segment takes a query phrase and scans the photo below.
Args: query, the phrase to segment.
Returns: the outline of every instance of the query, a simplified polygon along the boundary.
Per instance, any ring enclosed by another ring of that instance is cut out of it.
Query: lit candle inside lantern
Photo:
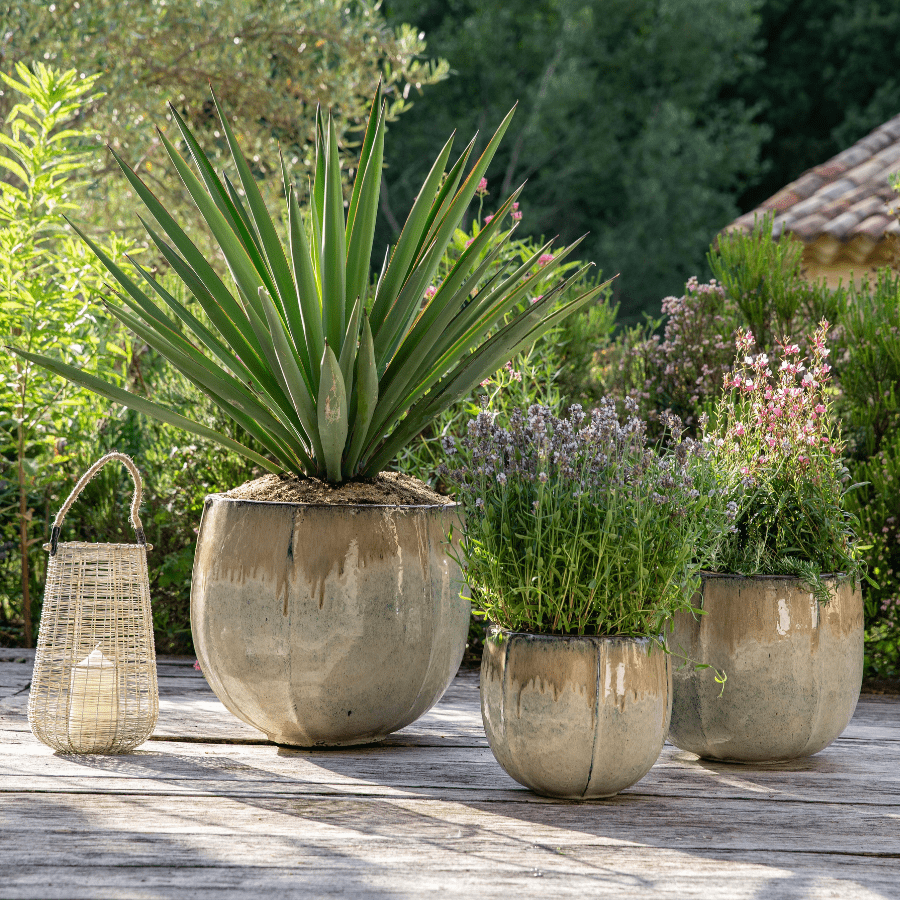
[[[68,727],[70,741],[82,752],[90,752],[108,748],[115,736],[118,723],[118,704],[116,668],[114,662],[103,655],[99,645],[73,668],[71,684]]]

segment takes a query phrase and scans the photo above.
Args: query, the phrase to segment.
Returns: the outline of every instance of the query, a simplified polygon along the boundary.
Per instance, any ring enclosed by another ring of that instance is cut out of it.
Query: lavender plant
[[[830,377],[826,339],[829,323],[823,319],[812,338],[810,358],[802,356],[800,347],[786,339],[779,342],[782,360],[775,376],[767,353],[753,354],[755,339],[751,331],[740,330],[735,342],[740,357],[733,373],[724,377],[724,392],[717,409],[715,426],[703,437],[712,450],[712,458],[726,491],[739,510],[733,528],[720,543],[714,570],[744,575],[778,574],[802,576],[820,600],[827,603],[828,593],[821,576],[828,572],[853,580],[863,574],[856,537],[857,518],[844,507],[848,471],[842,461],[843,442],[839,426],[833,415],[827,388]]]
[[[526,414],[514,409],[505,428],[488,409],[477,414],[460,443],[446,437],[447,474],[466,512],[462,558],[476,613],[509,630],[548,634],[659,636],[674,611],[688,609],[706,559],[704,549],[716,543],[735,507],[726,510],[701,443],[682,438],[680,421],[670,418],[671,448],[662,451],[648,443],[645,423],[633,415],[620,424],[613,401],[606,398],[589,416],[576,404],[565,418],[556,417],[547,406],[532,405]]]

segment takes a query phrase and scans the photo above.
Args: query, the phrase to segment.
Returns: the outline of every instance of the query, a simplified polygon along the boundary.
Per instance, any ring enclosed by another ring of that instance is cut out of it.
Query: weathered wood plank
[[[282,866],[229,865],[212,856],[196,867],[184,868],[161,863],[150,867],[90,867],[88,880],[76,881],[70,868],[50,866],[16,870],[14,880],[4,883],[4,896],[10,900],[39,897],[48,900],[191,897],[230,900],[234,898],[278,897],[293,898],[343,896],[361,900],[373,898],[420,898],[430,896],[469,898],[495,897],[560,898],[608,897],[665,900],[688,897],[721,900],[824,900],[829,897],[844,900],[893,900],[896,896],[897,867],[869,860],[860,866],[819,856],[807,861],[785,853],[766,853],[735,859],[732,854],[697,856],[672,850],[615,849],[582,862],[561,854],[556,858],[543,856],[517,863],[501,858],[476,858],[461,848],[436,860],[425,855],[413,873],[399,870],[391,858],[357,859],[349,851],[327,860],[316,858]]]
[[[341,893],[354,897],[384,896],[415,897],[440,889],[447,896],[487,896],[503,890],[511,896],[576,896],[770,898],[828,897],[857,898],[893,897],[900,874],[900,854],[888,838],[884,819],[825,806],[811,812],[800,803],[773,823],[763,810],[752,820],[741,803],[683,808],[664,801],[625,796],[600,803],[490,804],[431,801],[377,801],[358,798],[316,800],[272,798],[238,802],[219,798],[161,804],[157,798],[53,798],[36,808],[31,797],[3,804],[3,815],[13,814],[20,836],[12,847],[5,842],[5,862],[11,849],[19,863],[5,874],[3,897],[172,896],[181,889],[204,896],[263,896],[274,889],[295,896]]]
[[[17,842],[24,862],[39,862],[40,834],[59,834],[57,853],[73,852],[72,865],[81,851],[93,844],[108,864],[122,864],[122,857],[134,854],[124,843],[179,833],[200,844],[218,845],[220,837],[239,832],[247,842],[293,845],[301,828],[303,844],[326,850],[336,837],[342,846],[401,840],[408,846],[452,840],[461,832],[472,847],[487,851],[489,842],[567,846],[571,849],[630,844],[696,850],[763,851],[776,845],[793,852],[874,856],[900,859],[896,828],[885,810],[859,805],[780,802],[774,818],[766,801],[722,800],[714,805],[691,800],[673,806],[667,799],[630,792],[604,802],[521,802],[515,797],[488,804],[473,796],[466,801],[424,800],[411,798],[319,797],[201,797],[187,805],[180,798],[44,796],[38,802],[28,793],[4,797],[4,811],[16,813]],[[73,815],[92,823],[91,831],[69,829]],[[397,858],[414,865],[415,859],[398,847]]]
[[[0,792],[83,793],[87,792],[168,795],[260,796],[353,793],[370,796],[454,797],[516,792],[531,801],[537,799],[503,773],[487,747],[391,745],[333,751],[300,750],[264,745],[202,745],[178,742],[151,744],[125,757],[62,757],[36,743],[30,735],[22,735],[20,741],[0,744]],[[839,742],[815,757],[787,764],[753,767],[704,762],[667,745],[659,762],[631,792],[646,795],[720,802],[729,799],[834,803],[895,807],[900,814],[900,769],[893,743],[870,743],[862,756],[856,746]]]

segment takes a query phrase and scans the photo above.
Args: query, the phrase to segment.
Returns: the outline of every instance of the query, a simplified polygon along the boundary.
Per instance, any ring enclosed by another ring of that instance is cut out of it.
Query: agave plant
[[[432,419],[563,318],[602,292],[602,284],[561,305],[559,300],[585,269],[545,292],[535,304],[523,303],[529,293],[579,242],[568,246],[537,274],[532,271],[549,243],[516,269],[494,263],[513,229],[500,230],[521,189],[514,192],[464,251],[435,291],[426,291],[512,117],[512,110],[466,175],[475,138],[447,171],[453,138],[447,141],[423,184],[395,247],[387,254],[376,282],[369,271],[383,163],[385,108],[379,86],[371,108],[346,217],[336,131],[332,117],[318,123],[316,169],[305,218],[291,179],[282,162],[287,240],[283,242],[229,122],[213,95],[242,191],[225,175],[220,179],[181,116],[169,105],[195,170],[161,130],[159,138],[220,249],[234,285],[231,289],[136,173],[112,150],[122,170],[158,225],[141,219],[154,245],[206,314],[208,326],[133,259],[137,282],[76,227],[119,285],[111,291],[122,303],[106,305],[135,334],[162,355],[258,442],[270,458],[171,410],[57,360],[10,349],[111,400],[239,452],[268,471],[313,475],[332,482],[379,473]]]

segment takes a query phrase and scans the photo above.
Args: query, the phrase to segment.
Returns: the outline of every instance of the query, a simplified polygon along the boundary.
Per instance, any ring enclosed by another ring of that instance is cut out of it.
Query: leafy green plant
[[[14,467],[15,490],[2,490],[0,522],[12,513],[16,523],[21,604],[25,645],[32,645],[32,599],[39,587],[33,554],[45,535],[37,528],[46,517],[47,491],[65,457],[65,442],[88,430],[95,415],[86,396],[34,364],[39,354],[65,352],[76,370],[119,378],[131,354],[128,342],[113,341],[114,321],[91,314],[87,297],[104,284],[103,266],[65,227],[63,215],[76,209],[75,196],[85,182],[87,154],[93,135],[72,123],[95,98],[96,77],[81,78],[76,71],[63,72],[37,63],[32,69],[17,64],[15,78],[0,72],[3,82],[17,99],[0,134],[0,167],[6,175],[0,181],[0,332],[17,341],[25,356],[0,370],[0,446],[4,468]],[[101,251],[109,259],[119,258],[128,247],[113,235]]]
[[[548,408],[532,405],[527,413],[514,409],[505,426],[490,410],[482,410],[470,423],[462,442],[447,440],[448,475],[466,512],[462,556],[475,611],[505,629],[547,634],[617,634],[658,638],[674,611],[690,609],[707,549],[716,544],[731,512],[721,500],[703,447],[690,439],[682,440],[678,419],[670,419],[673,442],[669,449],[656,449],[648,442],[644,423],[633,416],[620,424],[612,400],[606,400],[588,416],[575,404],[566,418],[558,418]]]
[[[216,106],[244,198],[227,177],[220,179],[181,116],[171,109],[199,176],[162,132],[161,141],[226,260],[236,289],[236,297],[144,182],[120,159],[122,170],[165,234],[144,223],[155,246],[184,282],[215,327],[213,332],[139,266],[141,278],[177,319],[173,318],[84,234],[120,286],[123,305],[108,308],[211,398],[266,450],[268,457],[165,407],[86,374],[67,363],[17,349],[22,356],[108,398],[237,451],[269,471],[302,473],[335,481],[377,474],[429,421],[522,349],[606,288],[598,285],[555,309],[555,301],[581,273],[558,284],[508,322],[495,328],[532,289],[535,279],[559,267],[578,242],[562,250],[539,274],[529,274],[546,247],[520,267],[492,266],[512,231],[498,234],[522,188],[515,190],[428,297],[426,292],[511,118],[511,110],[467,176],[464,171],[474,148],[474,139],[447,171],[453,138],[445,145],[418,195],[403,231],[371,292],[369,266],[381,182],[385,111],[380,89],[373,101],[345,221],[336,128],[332,117],[318,126],[316,173],[310,197],[309,235],[287,170],[283,172],[289,239],[284,247],[249,165],[239,149],[228,117]],[[482,252],[496,236],[498,244],[482,258]]]
[[[868,546],[865,556],[873,584],[866,585],[866,677],[900,677],[900,539],[900,432],[894,432],[882,445],[880,450],[868,460],[850,462],[853,480],[860,486],[846,494],[847,508],[858,517],[860,542]]]
[[[849,434],[857,457],[867,458],[880,451],[884,439],[900,425],[900,275],[883,268],[872,281],[864,278],[859,285],[853,284],[849,288],[842,316],[844,352],[839,364],[839,376],[842,395],[841,402],[848,422]]]
[[[717,410],[715,425],[706,436],[719,477],[738,512],[733,529],[721,543],[712,570],[743,575],[778,574],[802,576],[822,602],[829,600],[822,574],[837,574],[855,581],[864,573],[856,533],[857,520],[843,505],[847,471],[841,459],[843,444],[826,389],[830,374],[826,339],[829,323],[821,322],[813,338],[811,358],[802,358],[800,347],[784,340],[777,377],[766,353],[754,354],[754,334],[741,329],[735,342],[740,359],[726,385]]]
[[[743,324],[754,334],[758,347],[774,351],[776,341],[794,330],[799,314],[806,320],[817,321],[825,317],[834,322],[841,293],[830,291],[825,284],[811,285],[802,278],[802,242],[788,231],[773,239],[774,216],[770,214],[756,221],[750,234],[738,229],[719,236],[707,255],[710,270],[737,311],[737,324]]]
[[[594,301],[550,330],[476,387],[471,394],[452,403],[397,455],[395,465],[400,471],[419,477],[440,490],[449,489],[440,472],[444,457],[441,440],[447,436],[462,438],[467,422],[486,403],[497,413],[507,417],[515,408],[526,408],[533,403],[556,408],[567,402],[596,401],[592,356],[598,346],[608,344],[615,324],[616,309],[607,290]],[[441,263],[436,281],[449,272],[492,216],[482,216],[484,199],[489,194],[486,181],[478,185],[479,209],[468,231],[458,229]],[[517,268],[533,258],[544,241],[513,237],[503,243],[497,262]],[[531,294],[524,297],[513,313],[521,311],[553,286],[552,275],[534,280]],[[588,275],[571,284],[563,298],[573,297],[600,283],[600,277]],[[553,255],[545,253],[532,265],[531,274],[540,275]],[[580,262],[566,262],[560,271],[584,270]]]

